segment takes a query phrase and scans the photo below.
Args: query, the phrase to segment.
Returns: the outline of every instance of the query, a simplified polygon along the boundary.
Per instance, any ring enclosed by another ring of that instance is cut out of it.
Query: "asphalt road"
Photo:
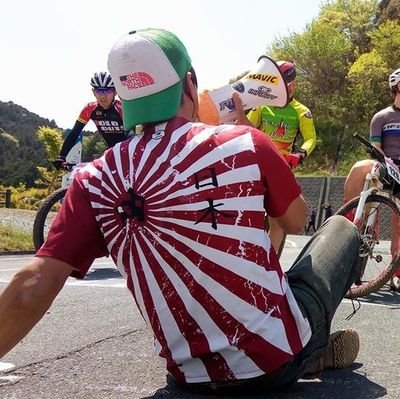
[[[107,257],[96,261],[87,277],[82,281],[70,279],[47,314],[29,335],[1,361],[0,367],[10,367],[0,372],[0,399],[23,398],[31,399],[100,398],[201,398],[202,396],[188,394],[167,383],[165,369],[154,353],[151,335],[144,324],[122,279]],[[356,363],[349,369],[322,372],[316,379],[299,381],[290,391],[269,395],[268,398],[342,398],[400,398],[400,383],[398,376],[400,361],[397,339],[397,332],[400,325],[400,295],[389,291],[385,286],[379,293],[362,300],[360,309],[349,321],[344,320],[353,311],[353,303],[347,299],[343,301],[334,319],[334,329],[353,327],[360,333],[361,347]],[[0,256],[0,290],[5,285],[22,264],[30,255],[4,256]],[[289,236],[282,261],[285,268],[290,265],[309,237]],[[267,395],[260,395],[253,398],[261,398]]]

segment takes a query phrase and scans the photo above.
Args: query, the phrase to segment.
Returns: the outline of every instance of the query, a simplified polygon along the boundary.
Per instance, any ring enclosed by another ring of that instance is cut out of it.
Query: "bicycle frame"
[[[381,180],[382,170],[386,171],[393,179],[399,183],[399,178],[400,176],[398,167],[395,165],[391,159],[384,157],[385,164],[379,161],[374,161],[371,171],[367,174],[355,213],[353,222],[360,231],[364,231],[362,238],[362,246],[363,250],[360,254],[361,257],[372,256],[378,262],[382,261],[381,255],[373,256],[374,246],[380,241],[376,238],[379,237],[379,213],[375,208],[376,204],[372,202],[367,204],[367,198],[371,195],[380,193],[382,195],[384,185]],[[361,275],[364,273],[363,267],[360,271]],[[371,209],[375,209],[372,213]]]
[[[352,216],[352,220],[358,230],[361,241],[356,266],[357,275],[354,283],[345,297],[352,298],[368,295],[377,291],[389,280],[400,265],[400,250],[395,257],[388,258],[387,248],[382,240],[386,240],[381,233],[381,227],[387,227],[384,223],[391,212],[393,225],[394,216],[400,219],[400,208],[393,194],[395,183],[400,184],[400,171],[397,165],[376,148],[366,139],[356,133],[352,136],[357,138],[366,148],[373,158],[371,169],[364,179],[363,187],[359,196],[349,201],[338,210],[337,214],[347,217]],[[386,192],[385,183],[392,187],[392,193]]]
[[[382,190],[384,184],[380,181],[381,169],[385,167],[379,162],[375,161],[371,170],[371,172],[367,174],[364,184],[362,192],[360,194],[360,198],[354,217],[354,225],[359,226],[366,203],[366,200],[370,195]],[[368,214],[368,218],[366,227],[372,226],[375,221],[376,213]]]

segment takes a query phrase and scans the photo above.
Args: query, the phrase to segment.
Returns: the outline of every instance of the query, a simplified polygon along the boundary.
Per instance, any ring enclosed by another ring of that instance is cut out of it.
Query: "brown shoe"
[[[359,335],[354,329],[346,329],[344,330],[340,330],[330,335],[328,345],[323,356],[324,369],[329,368],[340,369],[349,367],[354,363],[359,351]]]
[[[314,374],[320,372],[325,369],[341,369],[349,367],[354,363],[359,351],[359,334],[353,329],[346,329],[344,330],[340,330],[330,335],[327,347],[325,349],[322,353],[316,365],[311,369],[307,371],[307,374]]]

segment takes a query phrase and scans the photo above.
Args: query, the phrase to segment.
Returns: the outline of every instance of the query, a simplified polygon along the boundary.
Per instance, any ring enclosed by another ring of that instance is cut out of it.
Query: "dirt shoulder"
[[[22,230],[28,232],[32,232],[34,220],[36,215],[37,211],[33,210],[28,210],[8,208],[0,208],[0,223],[5,225],[9,225],[15,229]]]
[[[17,255],[34,253],[33,249],[32,236],[33,227],[36,211],[32,210],[27,210],[8,208],[0,208],[0,226],[2,232],[2,236],[0,236],[0,255]]]

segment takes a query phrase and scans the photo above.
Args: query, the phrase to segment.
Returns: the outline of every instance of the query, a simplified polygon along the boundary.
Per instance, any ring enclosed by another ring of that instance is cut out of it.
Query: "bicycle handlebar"
[[[63,169],[67,171],[72,171],[72,170],[76,165],[76,163],[71,163],[65,162],[63,165]]]
[[[370,143],[371,142],[359,134],[354,132],[353,137],[360,141],[367,149],[367,151],[371,154],[373,158],[377,159],[380,163],[385,163],[385,158],[383,154],[375,147]]]

